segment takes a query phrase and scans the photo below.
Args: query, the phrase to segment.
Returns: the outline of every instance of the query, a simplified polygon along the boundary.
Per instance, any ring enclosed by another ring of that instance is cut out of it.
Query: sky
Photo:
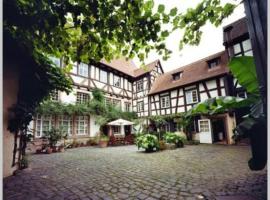
[[[179,52],[179,42],[183,33],[183,31],[179,30],[175,31],[168,37],[166,41],[166,47],[173,51],[170,57],[167,61],[161,59],[163,57],[152,51],[149,55],[145,62],[146,64],[158,59],[161,61],[161,64],[165,72],[167,72],[188,64],[196,61],[226,49],[223,45],[223,27],[245,16],[243,3],[234,10],[232,15],[225,19],[221,25],[217,27],[209,23],[205,25],[202,29],[203,33],[200,44],[197,46],[186,46]],[[201,0],[155,0],[155,10],[159,4],[164,4],[166,8],[166,11],[168,11],[172,8],[177,7],[179,12],[185,12],[186,9],[195,7]],[[231,0],[221,0],[221,4],[229,2],[232,3],[236,3],[239,1]],[[141,62],[136,57],[133,60],[137,66],[141,66]]]

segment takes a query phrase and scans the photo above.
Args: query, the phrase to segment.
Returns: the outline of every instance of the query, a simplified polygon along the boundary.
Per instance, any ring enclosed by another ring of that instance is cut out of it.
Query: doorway
[[[213,142],[213,143],[224,144],[228,144],[227,140],[227,136],[225,126],[224,119],[222,118],[213,118],[212,120],[211,118],[212,126]]]

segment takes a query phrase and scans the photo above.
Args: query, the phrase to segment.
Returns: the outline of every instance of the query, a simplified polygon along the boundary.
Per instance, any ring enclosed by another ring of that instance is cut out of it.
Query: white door
[[[201,119],[203,120],[198,120],[199,127],[199,131],[200,133],[199,132],[200,143],[212,143],[212,136],[211,125],[211,121],[208,119]]]

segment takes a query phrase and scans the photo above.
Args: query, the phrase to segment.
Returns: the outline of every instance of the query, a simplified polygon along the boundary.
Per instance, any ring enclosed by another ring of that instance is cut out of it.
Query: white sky
[[[165,72],[167,72],[180,67],[198,60],[226,49],[223,45],[223,27],[245,16],[243,3],[236,8],[233,14],[226,19],[224,21],[219,27],[216,27],[210,23],[205,25],[202,29],[203,33],[200,44],[197,46],[185,46],[181,52],[179,50],[179,42],[183,33],[183,31],[179,30],[175,31],[168,37],[166,41],[166,45],[168,49],[172,50],[172,53],[170,57],[167,61],[162,60],[162,56],[161,56],[154,52],[150,52],[148,57],[145,61],[146,64],[158,59],[160,60],[163,68]],[[179,12],[185,12],[186,8],[194,7],[202,0],[155,0],[155,5],[156,9],[159,4],[164,4],[166,8],[166,11],[168,11],[172,8],[177,7]],[[226,3],[229,2],[233,3],[237,3],[239,1],[225,0],[221,0],[222,3]],[[133,60],[137,66],[141,66],[139,59],[134,58]]]

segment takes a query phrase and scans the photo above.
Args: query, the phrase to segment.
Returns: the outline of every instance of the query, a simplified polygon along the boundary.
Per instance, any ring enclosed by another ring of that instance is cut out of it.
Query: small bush
[[[138,149],[142,148],[145,149],[146,152],[152,152],[156,150],[159,150],[159,144],[157,136],[149,134],[144,134],[146,135],[142,135],[136,138],[136,144],[138,147]]]
[[[185,138],[182,136],[180,136],[174,133],[168,132],[164,135],[164,138],[167,143],[171,143],[175,144],[177,148],[183,147],[184,146]]]

